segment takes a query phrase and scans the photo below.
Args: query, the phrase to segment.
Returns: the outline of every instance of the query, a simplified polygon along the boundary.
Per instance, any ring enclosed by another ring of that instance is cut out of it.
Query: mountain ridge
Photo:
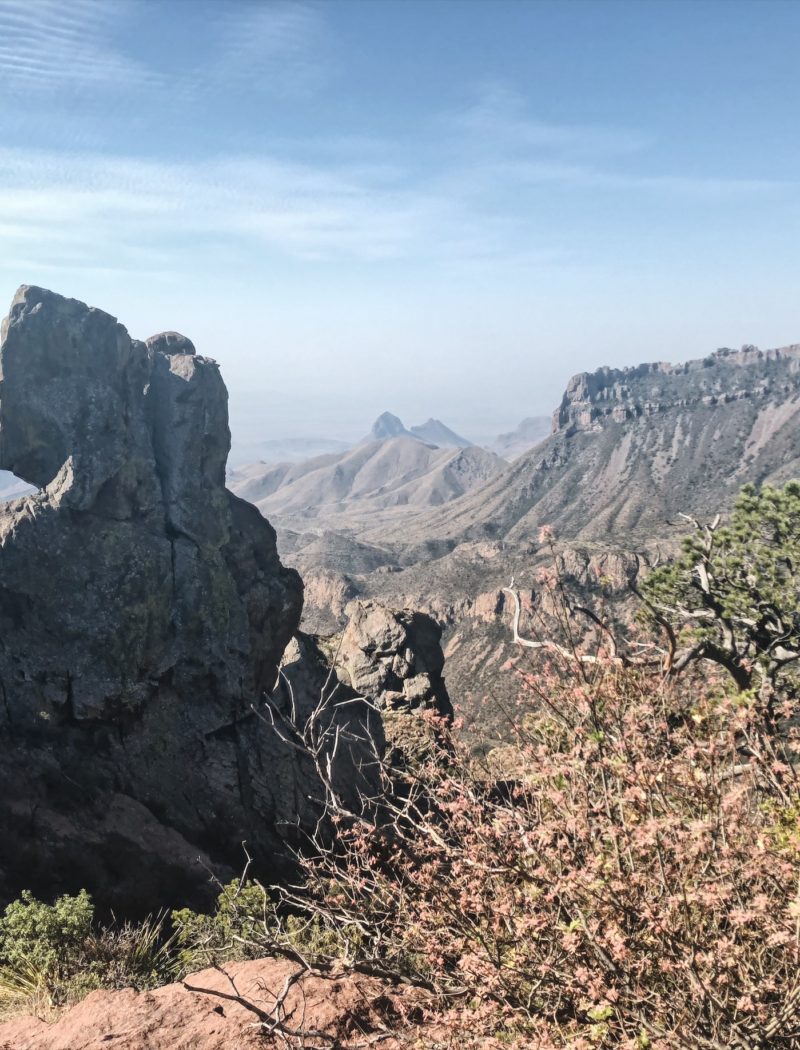
[[[462,448],[442,448],[421,442],[418,438],[401,434],[396,436],[362,443],[343,453],[322,456],[297,464],[255,465],[233,472],[230,481],[232,490],[257,505],[262,512],[276,518],[281,525],[291,527],[299,521],[338,519],[351,526],[354,519],[363,516],[367,522],[377,513],[406,508],[412,513],[428,507],[440,505],[466,492],[505,469],[506,463],[497,456],[478,446]]]
[[[748,345],[739,351],[724,349],[706,357],[676,365],[653,363],[622,369],[603,368],[571,377],[553,420],[553,433],[496,478],[416,521],[413,527],[430,539],[516,538],[548,524],[568,538],[605,539],[610,528],[631,539],[647,532],[663,532],[669,520],[683,510],[704,513],[729,505],[744,482],[777,482],[800,474],[800,344],[764,351]],[[384,541],[399,542],[404,538],[398,530],[383,535]]]
[[[472,442],[458,434],[439,420],[431,417],[423,423],[407,428],[398,416],[386,411],[375,420],[368,436],[362,441],[384,440],[400,436],[407,436],[441,448],[453,447],[460,448],[472,446]]]

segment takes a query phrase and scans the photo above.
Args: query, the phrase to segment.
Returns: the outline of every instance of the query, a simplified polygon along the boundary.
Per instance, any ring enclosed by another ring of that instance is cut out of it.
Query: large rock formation
[[[427,712],[437,719],[452,719],[453,709],[443,675],[444,657],[441,645],[442,628],[431,616],[415,610],[391,608],[375,601],[356,599],[347,606],[348,623],[337,644],[335,668],[340,683],[368,701],[370,707],[380,713],[382,730],[388,746],[387,757],[391,763],[400,763],[411,757],[424,755],[429,748],[435,728],[424,716]]]
[[[240,865],[242,839],[261,861],[274,861],[280,851],[279,825],[298,818],[308,772],[251,708],[274,684],[281,656],[299,621],[302,602],[301,578],[278,561],[274,531],[257,510],[225,490],[224,475],[229,443],[226,391],[217,365],[176,332],[137,342],[112,316],[39,288],[22,286],[13,301],[0,342],[0,465],[41,490],[0,509],[0,898],[27,886],[44,893],[86,885],[104,902],[132,910],[192,896],[208,880],[197,855],[221,873]]]
[[[608,422],[620,423],[643,416],[651,416],[677,408],[684,409],[696,406],[711,406],[744,399],[759,401],[780,400],[795,395],[800,388],[800,344],[764,351],[748,344],[737,350],[722,348],[706,357],[674,365],[662,362],[649,363],[623,368],[603,367],[591,373],[578,373],[569,381],[561,403],[553,417],[553,433],[563,430],[599,430]]]
[[[341,640],[337,663],[343,672],[343,677],[359,695],[365,696],[378,710],[410,712],[420,709],[432,709],[445,718],[453,714],[443,676],[444,658],[441,646],[442,629],[433,618],[423,613],[407,609],[395,610],[371,600],[355,600],[347,607],[348,623]]]

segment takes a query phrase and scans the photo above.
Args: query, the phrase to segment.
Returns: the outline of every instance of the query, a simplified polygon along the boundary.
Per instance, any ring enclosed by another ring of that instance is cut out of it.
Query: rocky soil
[[[226,965],[225,973],[212,969],[189,976],[184,982],[141,993],[130,989],[115,991],[98,990],[59,1016],[46,1020],[28,1015],[0,1023],[0,1050],[254,1050],[287,1045],[282,1039],[262,1035],[257,1014],[229,997],[236,994],[267,1015],[271,1014],[288,976],[298,968],[282,960],[266,959]],[[305,978],[288,994],[281,1016],[288,1029],[322,1033],[312,1044],[351,1041],[356,1044],[382,1033],[375,1012],[375,1003],[393,993],[378,981],[369,977]],[[397,1041],[382,1039],[379,1045],[387,1050],[397,1050]]]

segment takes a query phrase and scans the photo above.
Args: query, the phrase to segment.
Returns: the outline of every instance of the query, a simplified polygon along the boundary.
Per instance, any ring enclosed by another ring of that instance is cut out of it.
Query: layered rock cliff
[[[728,509],[744,482],[779,483],[800,474],[800,345],[765,351],[748,346],[739,351],[721,350],[703,359],[677,365],[647,364],[625,369],[605,368],[573,377],[555,414],[553,434],[495,478],[471,492],[406,524],[381,530],[380,541],[387,546],[417,542],[479,540],[534,541],[541,525],[551,525],[562,539],[611,542],[623,546],[670,534],[679,512],[707,515]],[[355,536],[361,542],[378,542],[378,530],[364,529]]]
[[[675,409],[717,405],[739,400],[783,399],[800,390],[800,345],[795,345],[764,351],[752,345],[744,345],[739,351],[723,347],[707,357],[675,365],[659,362],[618,369],[603,367],[591,373],[578,373],[569,382],[561,402],[553,417],[552,432],[600,429],[609,422],[618,423]]]
[[[310,773],[252,710],[273,685],[284,649],[299,623],[302,601],[301,578],[278,560],[274,531],[256,509],[225,490],[224,471],[230,442],[225,388],[216,362],[197,355],[189,339],[171,332],[140,343],[106,313],[39,288],[21,287],[3,324],[0,348],[0,465],[40,490],[0,508],[0,885],[0,898],[27,887],[46,892],[88,886],[104,903],[131,910],[199,896],[208,877],[197,856],[220,873],[241,866],[243,839],[264,864],[276,863],[282,848],[280,826],[302,817]]]

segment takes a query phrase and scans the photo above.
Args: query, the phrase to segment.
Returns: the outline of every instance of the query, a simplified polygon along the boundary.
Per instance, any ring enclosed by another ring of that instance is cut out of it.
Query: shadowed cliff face
[[[195,354],[192,343],[173,332],[139,343],[112,316],[41,289],[22,287],[13,302],[0,343],[0,465],[41,490],[0,508],[0,897],[28,886],[46,893],[86,884],[103,902],[131,911],[197,895],[208,874],[195,862],[199,852],[222,874],[241,865],[243,838],[262,861],[274,862],[281,845],[278,825],[303,816],[309,774],[250,709],[274,683],[282,653],[298,625],[302,602],[301,578],[278,561],[274,531],[256,510],[224,489],[224,470],[230,443],[226,391],[216,363]]]

